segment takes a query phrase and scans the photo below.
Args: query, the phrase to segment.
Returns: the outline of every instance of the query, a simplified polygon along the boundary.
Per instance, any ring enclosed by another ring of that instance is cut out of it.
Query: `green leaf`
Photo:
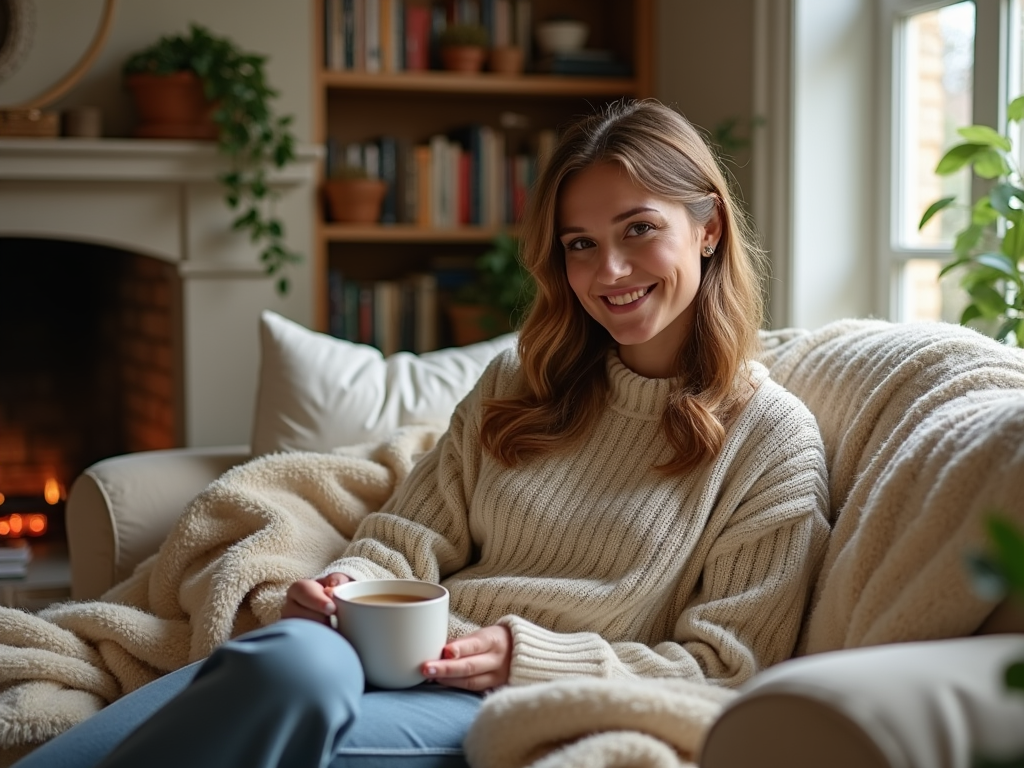
[[[1005,680],[1007,687],[1013,689],[1024,690],[1024,661],[1018,661],[1009,665],[1005,672]]]
[[[1018,317],[1014,317],[1006,320],[999,328],[994,337],[997,341],[1004,341],[1012,332],[1019,340],[1024,329],[1024,321]]]
[[[923,215],[918,226],[918,230],[922,229],[931,218],[938,212],[952,204],[956,200],[956,196],[949,196],[936,201],[930,205]]]
[[[974,320],[982,317],[982,312],[976,304],[971,303],[966,306],[961,315],[960,324],[965,326]]]
[[[993,223],[999,219],[999,213],[994,209],[988,196],[982,196],[972,208],[972,223],[983,227]]]
[[[989,149],[986,145],[982,144],[967,143],[954,146],[941,158],[934,172],[939,175],[948,175],[956,172],[970,162],[979,154]]]
[[[1009,152],[1012,148],[1010,140],[988,126],[982,125],[974,125],[960,128],[956,131],[970,143],[977,144],[982,144]]]
[[[943,277],[948,273],[957,268],[967,264],[971,263],[971,259],[968,257],[962,257],[964,258],[959,258],[949,263],[942,267],[939,273],[939,277]]]
[[[987,266],[1000,272],[1016,282],[1020,282],[1021,277],[1016,264],[1011,258],[1002,253],[987,252],[979,255],[974,259],[978,263]]]
[[[971,286],[968,291],[973,301],[974,305],[978,307],[983,317],[991,319],[998,318],[1007,308],[1007,304],[1003,295],[989,284],[982,283]]]
[[[1016,122],[1020,122],[1024,117],[1024,96],[1019,96],[1011,101],[1008,107],[1007,115],[1009,120]]]
[[[973,248],[977,245],[984,231],[983,227],[973,223],[957,235],[954,245],[954,253],[962,257],[968,256]]]
[[[1012,260],[1016,261],[1020,256],[1022,250],[1020,241],[1021,235],[1024,231],[1024,227],[1018,226],[1008,227],[1003,237],[1000,250]]]
[[[992,514],[986,521],[986,528],[989,536],[994,546],[996,560],[1004,574],[1010,589],[1016,592],[1024,592],[1024,536],[1009,520]]]
[[[981,178],[992,179],[1011,174],[1011,170],[1003,155],[999,150],[993,148],[989,148],[975,155],[973,168],[975,173]]]

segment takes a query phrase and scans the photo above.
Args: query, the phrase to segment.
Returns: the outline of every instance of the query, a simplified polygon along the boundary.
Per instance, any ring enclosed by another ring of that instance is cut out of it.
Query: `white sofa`
[[[764,333],[764,360],[777,380],[802,398],[820,422],[829,463],[835,523],[833,541],[808,614],[801,650],[812,652],[757,674],[711,729],[700,757],[703,768],[753,766],[895,768],[967,767],[978,754],[995,757],[1024,753],[1024,698],[1006,692],[1001,675],[1008,661],[1024,657],[1024,613],[1009,598],[998,603],[974,593],[962,557],[985,541],[977,521],[992,507],[1024,526],[1024,355],[957,326],[903,326],[875,321],[843,321],[814,331],[790,330]],[[511,336],[461,349],[383,359],[375,350],[321,336],[267,311],[261,321],[262,364],[252,446],[162,451],[111,458],[89,468],[73,485],[66,508],[74,600],[97,598],[156,550],[188,500],[228,469],[256,455],[286,450],[321,450],[378,438],[400,424],[442,422],[494,354],[515,342]],[[953,508],[956,519],[940,518],[939,508]],[[923,562],[913,573],[903,566]]]

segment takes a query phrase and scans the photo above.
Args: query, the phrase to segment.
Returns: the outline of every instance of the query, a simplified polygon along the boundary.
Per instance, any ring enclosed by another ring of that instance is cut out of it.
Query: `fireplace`
[[[37,314],[10,313],[0,322],[0,334],[20,329],[11,341],[0,338],[0,378],[4,387],[17,389],[16,407],[0,392],[0,491],[9,497],[0,518],[12,511],[15,498],[29,495],[33,507],[59,508],[61,497],[78,472],[98,457],[160,447],[244,446],[249,441],[259,361],[258,316],[267,307],[308,323],[308,275],[298,271],[292,292],[285,299],[277,296],[245,234],[231,231],[231,215],[216,176],[229,168],[212,143],[156,140],[0,139],[0,301],[50,308]],[[299,147],[297,161],[269,178],[279,197],[274,203],[288,227],[290,245],[313,258],[311,222],[319,148]],[[68,401],[59,407],[40,395],[41,404],[28,407],[25,392],[59,392]],[[9,367],[7,347],[15,342],[31,364]],[[43,495],[51,474],[57,486],[58,505],[48,505]],[[44,255],[7,257],[12,247]],[[58,374],[43,365],[56,358]],[[48,371],[30,376],[32,365]]]
[[[93,244],[30,238],[0,238],[0,497],[0,538],[63,537],[63,503],[68,487],[82,470],[99,459],[130,452],[174,447],[181,444],[180,312],[180,286],[173,266],[152,258]]]

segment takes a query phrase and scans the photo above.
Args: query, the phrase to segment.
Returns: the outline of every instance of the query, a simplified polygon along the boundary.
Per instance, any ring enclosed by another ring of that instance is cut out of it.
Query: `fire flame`
[[[53,505],[57,504],[60,500],[62,496],[61,488],[56,479],[51,477],[45,482],[43,494],[44,499],[48,504]]]

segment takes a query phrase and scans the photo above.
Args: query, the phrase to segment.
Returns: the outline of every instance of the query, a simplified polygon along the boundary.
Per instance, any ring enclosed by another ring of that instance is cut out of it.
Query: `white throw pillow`
[[[398,427],[413,424],[433,424],[445,428],[456,405],[470,391],[489,362],[502,351],[516,344],[515,334],[507,334],[490,341],[416,355],[405,351],[384,358],[380,351],[371,346],[349,342],[312,331],[273,312],[262,311],[260,325],[261,360],[252,443],[254,456],[280,451],[326,451],[339,446],[379,440]]]

